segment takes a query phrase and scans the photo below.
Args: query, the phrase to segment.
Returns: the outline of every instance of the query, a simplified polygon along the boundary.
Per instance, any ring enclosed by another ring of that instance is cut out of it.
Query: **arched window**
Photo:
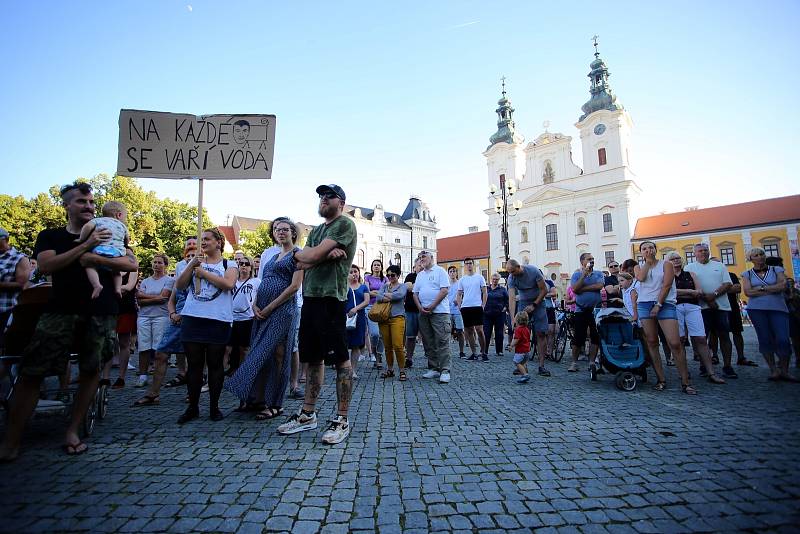
[[[526,226],[523,226],[520,231],[520,242],[523,243],[527,243],[528,241],[528,230]]]
[[[381,261],[381,262],[385,267],[384,261],[384,257],[382,252],[380,250],[377,255],[377,259]]]
[[[578,235],[582,235],[586,234],[586,227],[585,220],[583,217],[579,217],[577,221],[577,231]]]
[[[548,184],[553,182],[555,177],[555,173],[553,169],[552,164],[550,160],[546,160],[543,173],[543,183]]]
[[[400,253],[395,253],[394,258],[394,265],[395,265],[402,268],[401,261],[401,257]]]
[[[356,261],[356,265],[357,265],[362,269],[366,268],[365,267],[365,254],[364,250],[360,249],[359,249],[357,253]]]

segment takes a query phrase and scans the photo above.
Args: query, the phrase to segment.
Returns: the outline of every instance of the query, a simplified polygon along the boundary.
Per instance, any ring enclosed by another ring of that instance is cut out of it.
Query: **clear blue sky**
[[[0,134],[0,191],[30,196],[54,184],[115,169],[119,109],[132,108],[191,113],[272,113],[278,117],[273,181],[215,182],[207,186],[207,205],[215,221],[222,224],[227,214],[269,218],[285,213],[305,222],[316,222],[314,184],[336,182],[344,187],[352,204],[401,211],[412,191],[431,204],[445,236],[465,232],[468,225],[486,226],[486,166],[481,154],[495,128],[500,75],[507,76],[518,130],[530,141],[540,133],[543,120],[551,121],[550,130],[572,135],[576,163],[580,163],[579,137],[574,125],[588,96],[588,65],[592,58],[591,35],[600,34],[600,51],[612,74],[611,86],[634,120],[632,162],[643,190],[643,213],[677,210],[689,205],[707,206],[798,193],[800,186],[792,161],[798,145],[798,112],[800,3],[796,2],[549,3],[429,2],[149,2],[18,2],[6,4],[0,23],[2,130]],[[194,203],[197,186],[186,181],[141,180],[143,186],[164,195]]]

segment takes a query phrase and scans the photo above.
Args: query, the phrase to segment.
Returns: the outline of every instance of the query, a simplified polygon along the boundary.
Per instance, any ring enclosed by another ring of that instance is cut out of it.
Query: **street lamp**
[[[506,269],[506,265],[510,258],[509,253],[508,219],[510,215],[516,214],[522,206],[521,200],[515,200],[510,206],[511,199],[517,191],[517,186],[514,179],[506,180],[505,174],[500,174],[499,179],[500,186],[498,191],[498,188],[495,184],[491,184],[490,188],[490,192],[494,200],[494,207],[497,214],[502,215],[501,220],[501,238],[504,250],[504,254],[505,262],[500,274],[506,279],[508,275]],[[513,208],[514,211],[510,213],[508,208]]]

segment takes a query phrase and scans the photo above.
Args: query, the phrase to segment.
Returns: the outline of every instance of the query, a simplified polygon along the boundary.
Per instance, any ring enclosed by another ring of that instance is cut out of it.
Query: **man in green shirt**
[[[278,432],[286,435],[317,428],[317,418],[315,407],[324,380],[324,365],[336,365],[338,410],[336,415],[322,437],[323,443],[334,444],[342,442],[350,434],[350,426],[347,418],[352,392],[352,371],[346,341],[345,311],[348,286],[347,277],[355,255],[357,234],[355,225],[351,219],[342,215],[346,198],[344,191],[337,184],[320,185],[316,190],[319,197],[319,215],[325,219],[325,223],[314,228],[310,234],[305,248],[294,255],[297,267],[305,270],[303,285],[303,303],[299,335],[299,347],[300,361],[308,364],[308,380],[303,407],[299,412],[291,416],[287,422],[278,427]]]

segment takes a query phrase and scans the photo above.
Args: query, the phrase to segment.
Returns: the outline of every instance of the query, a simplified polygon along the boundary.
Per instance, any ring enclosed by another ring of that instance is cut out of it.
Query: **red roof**
[[[783,223],[800,220],[800,195],[789,196],[709,208],[686,211],[639,218],[636,225],[633,240],[684,235],[689,234]]]
[[[489,231],[481,231],[467,234],[437,239],[437,261],[441,262],[461,260],[468,257],[475,258],[488,258],[490,246]]]
[[[234,249],[237,245],[237,243],[233,226],[218,226],[220,232],[224,235],[226,242],[230,244]]]

